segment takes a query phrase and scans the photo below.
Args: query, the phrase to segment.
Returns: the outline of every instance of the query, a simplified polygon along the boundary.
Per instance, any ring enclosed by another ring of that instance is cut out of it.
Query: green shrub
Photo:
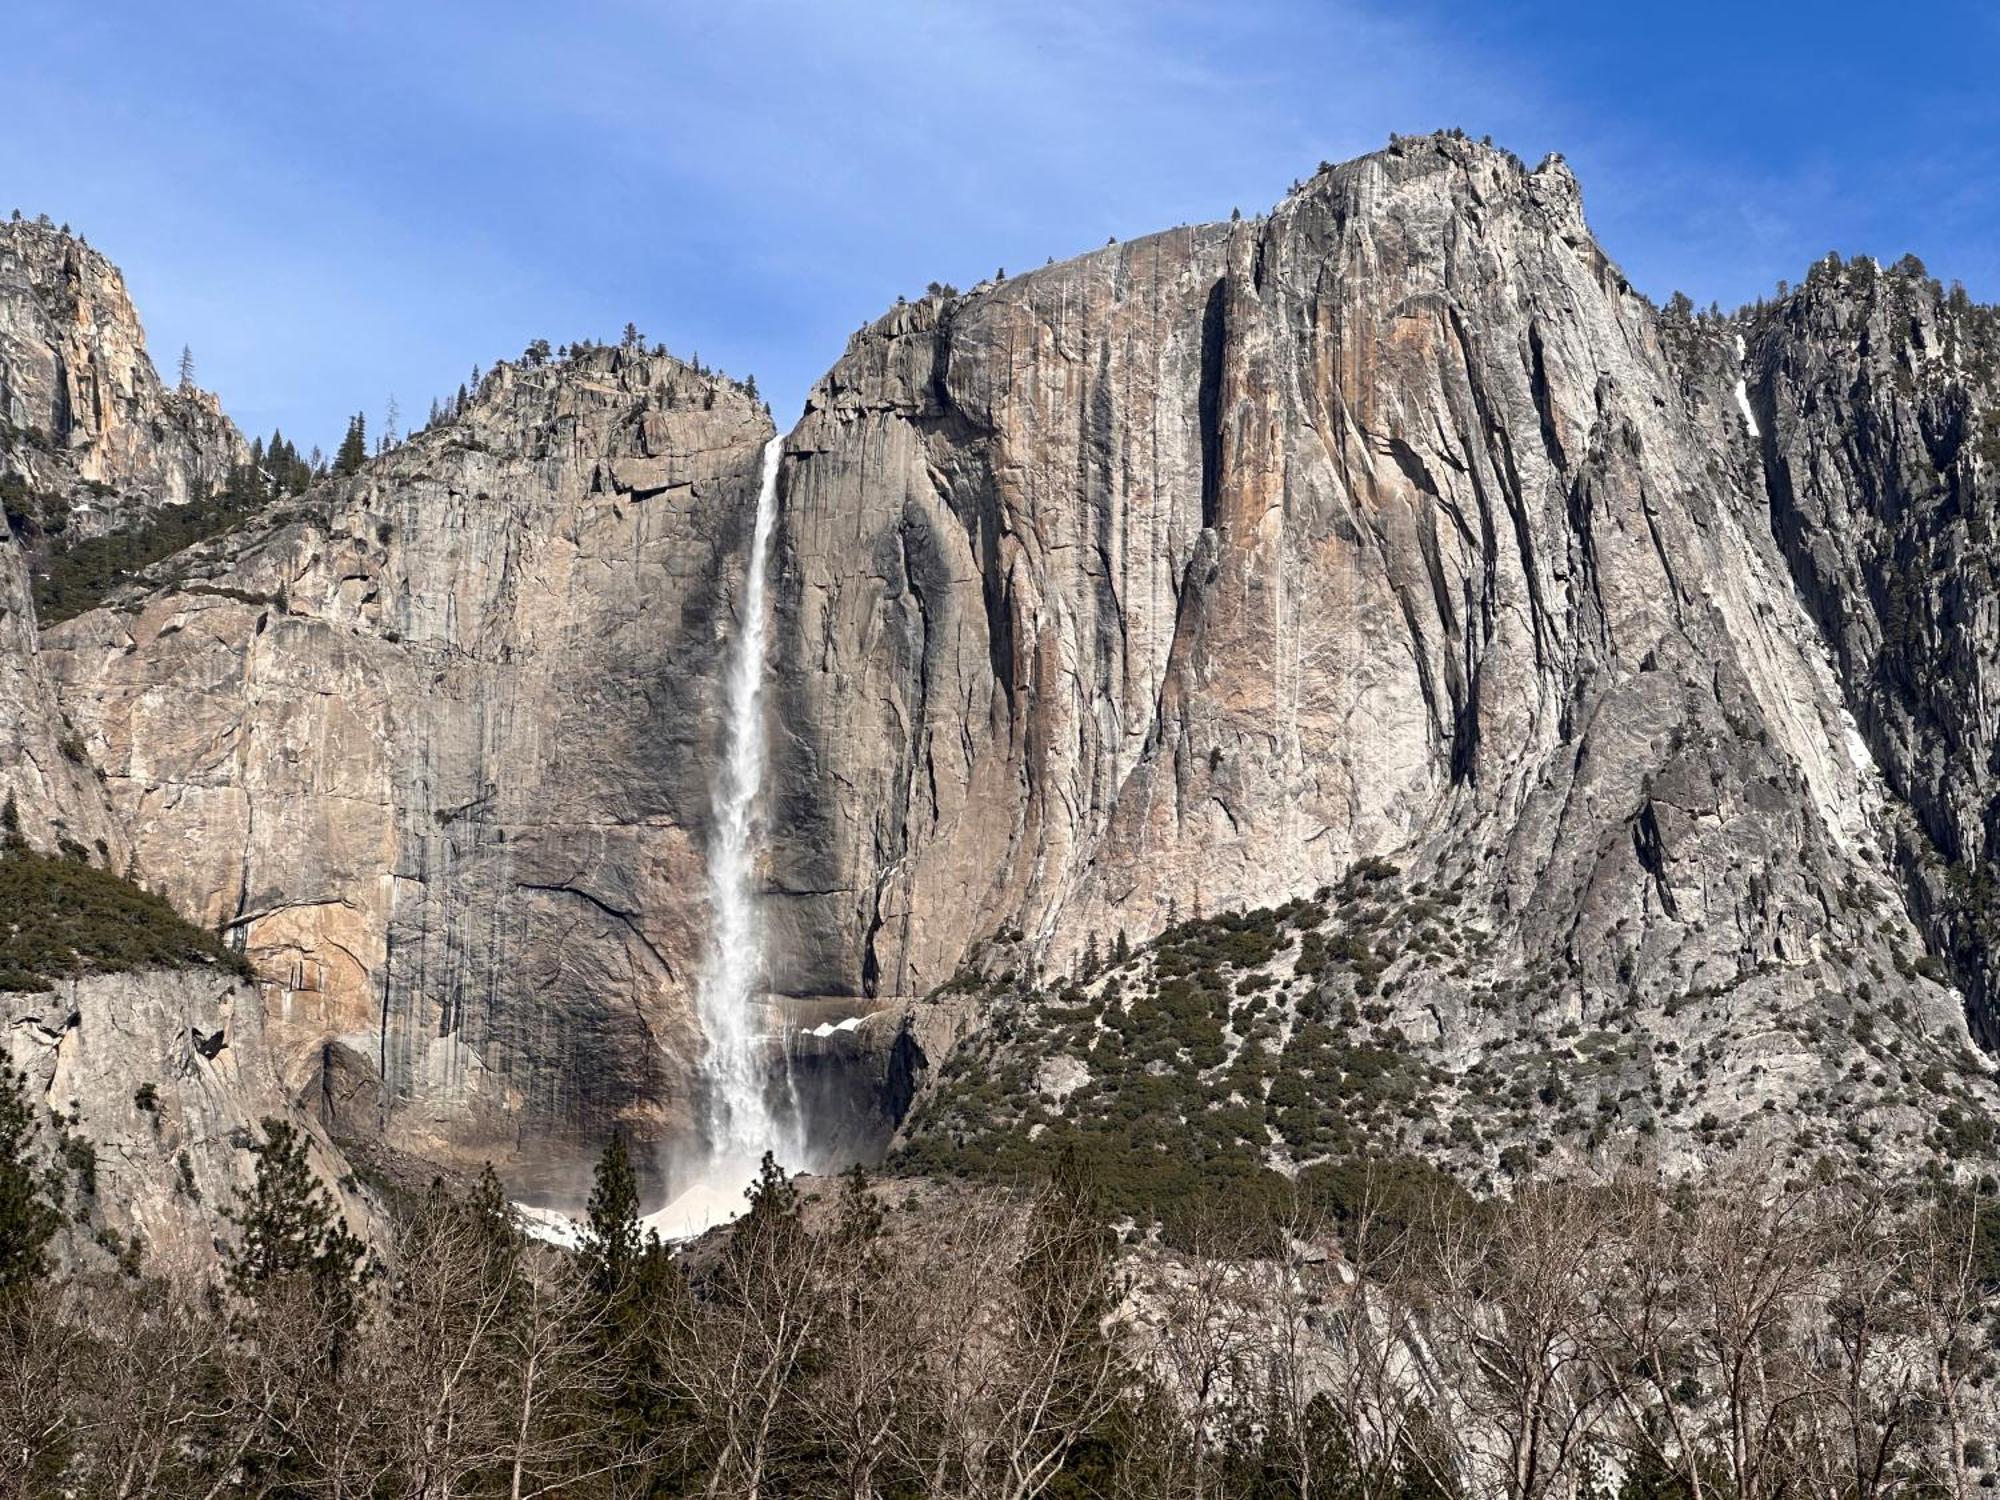
[[[206,963],[230,973],[248,976],[248,962],[221,941],[184,920],[167,901],[103,869],[74,859],[44,856],[17,844],[0,853],[0,991],[44,989],[53,981],[83,974]]]
[[[86,1138],[79,1135],[64,1133],[61,1139],[60,1152],[62,1159],[76,1175],[85,1195],[95,1196],[98,1187],[97,1172],[97,1155],[94,1145]]]
[[[1364,1223],[1384,1244],[1432,1214],[1469,1212],[1473,1201],[1453,1178],[1420,1157],[1398,1156],[1390,1157],[1352,1157],[1307,1167],[1299,1175],[1299,1188],[1307,1203],[1351,1231]]]
[[[263,499],[239,499],[228,493],[214,498],[161,508],[136,525],[49,550],[34,579],[33,590],[37,618],[44,627],[81,614],[101,603],[111,592],[148,567],[202,541],[227,531],[263,506]]]

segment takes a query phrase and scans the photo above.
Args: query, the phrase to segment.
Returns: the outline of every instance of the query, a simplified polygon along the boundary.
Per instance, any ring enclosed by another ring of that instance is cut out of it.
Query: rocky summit
[[[772,526],[759,902],[770,1013],[819,1162],[884,1153],[932,1171],[1017,1170],[1036,1141],[1132,1139],[1135,1098],[1162,1153],[1189,1139],[1243,1181],[1373,1150],[1411,1155],[1485,1187],[1642,1160],[1690,1171],[1734,1152],[1974,1171],[1992,1158],[2000,937],[1990,917],[2000,806],[1994,773],[2000,318],[1906,264],[1826,261],[1781,297],[1729,314],[1650,304],[1594,241],[1575,177],[1448,133],[1319,170],[1264,216],[1164,232],[1021,275],[904,301],[854,336],[783,441]],[[17,1062],[79,1026],[72,1131],[130,1135],[134,1068],[204,1082],[215,1121],[289,1109],[319,1145],[499,1169],[513,1191],[565,1201],[614,1130],[646,1146],[641,1173],[669,1177],[704,1120],[700,1010],[722,698],[771,418],[751,388],[629,339],[503,361],[417,435],[275,493],[212,397],[158,380],[115,269],[63,231],[23,222],[0,229],[0,433],[11,536],[0,547],[0,769],[16,842],[143,885],[247,964],[213,993],[144,968],[117,978],[87,955],[11,993]],[[212,1079],[197,1044],[219,1034],[237,1071]],[[200,536],[163,531],[208,504]],[[122,536],[116,569],[82,567]]]

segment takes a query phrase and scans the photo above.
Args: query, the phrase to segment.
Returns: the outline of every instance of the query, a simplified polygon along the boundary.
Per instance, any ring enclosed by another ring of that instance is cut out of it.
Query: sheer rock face
[[[239,436],[207,393],[166,391],[147,356],[142,330],[118,269],[81,241],[44,223],[0,221],[0,473],[9,524],[0,527],[0,803],[13,796],[23,834],[37,847],[51,849],[65,839],[124,866],[124,838],[52,694],[40,652],[25,541],[10,534],[18,523],[28,541],[68,542],[128,521],[159,505],[183,503],[222,478],[244,450]]]
[[[1837,697],[1754,504],[1742,440],[1715,405],[1692,401],[1662,351],[1655,318],[1589,238],[1573,178],[1556,159],[1532,173],[1491,149],[1435,137],[1319,175],[1264,220],[1175,232],[890,316],[857,337],[789,441],[778,675],[785,728],[774,884],[804,935],[798,987],[916,993],[948,976],[974,938],[1017,923],[1053,962],[1122,928],[1136,938],[1181,915],[1309,893],[1366,854],[1409,849],[1485,878],[1506,910],[1557,937],[1607,861],[1633,883],[1626,913],[1695,928],[1694,911],[1735,907],[1725,869],[1665,869],[1704,829],[1748,816],[1775,847],[1857,837],[1866,774],[1840,727]],[[1735,800],[1775,775],[1797,803],[1760,812]],[[1738,788],[1731,797],[1659,784],[1714,769]],[[1756,922],[1767,950],[1809,907]],[[1671,823],[1655,860],[1634,829]]]
[[[2000,854],[2000,785],[1992,758],[2000,721],[2000,322],[2000,313],[1944,291],[1913,263],[1883,271],[1872,262],[1828,260],[1796,292],[1750,317],[1746,367],[1768,483],[1771,521],[1803,596],[1833,649],[1849,703],[1889,785],[1911,813],[1894,830],[1905,879],[1933,939],[1971,998],[1974,1022],[1989,1045],[2000,1041],[1996,980],[2000,980],[2000,933],[1993,925],[1992,863]]]
[[[94,1184],[71,1180],[70,1257],[90,1255],[80,1231],[105,1232],[101,1246],[140,1248],[148,1271],[207,1271],[233,1235],[223,1217],[254,1180],[256,1159],[250,1147],[263,1140],[265,1119],[284,1120],[306,1136],[314,1169],[353,1232],[372,1239],[378,1227],[339,1149],[307,1118],[275,1066],[264,1006],[256,989],[201,969],[92,976],[42,995],[8,994],[10,1024],[0,1059],[24,1077],[40,1121],[57,1121],[69,1140],[87,1143],[94,1162]]]
[[[94,249],[65,232],[31,221],[0,222],[0,429],[4,429],[7,468],[21,476],[33,491],[62,496],[69,502],[65,538],[88,536],[131,521],[157,506],[185,503],[224,481],[230,466],[246,457],[243,441],[209,392],[164,387],[147,353],[144,336],[120,271]]]
[[[1198,412],[1211,319],[1204,310],[1230,253],[1226,229],[1172,232],[1065,264],[949,304],[933,298],[897,310],[864,332],[819,386],[791,439],[780,546],[774,702],[784,730],[774,753],[773,857],[784,986],[809,992],[914,993],[946,977],[969,941],[1027,910],[1057,915],[1102,829],[1104,808],[1145,751],[1176,628],[1177,597],[1203,532],[1203,434]]]
[[[395,1146],[473,1162],[490,1155],[526,1185],[559,1186],[617,1123],[644,1139],[686,1133],[700,1039],[690,1003],[705,922],[701,836],[718,733],[714,697],[769,419],[740,389],[665,357],[602,349],[555,366],[499,366],[466,413],[260,523],[174,559],[170,580],[52,629],[46,652],[147,877],[198,920],[236,934],[269,982],[272,1035],[291,1085],[339,1078],[343,1130],[385,1130]],[[350,1089],[356,1063],[381,1074],[380,1091]]]
[[[57,703],[41,651],[26,556],[15,540],[0,530],[0,806],[12,804],[20,832],[35,848],[53,852],[65,840],[94,852],[101,842],[105,854],[93,855],[120,868],[127,851],[122,832]]]
[[[987,938],[1023,936],[1009,956],[1067,969],[1091,937],[1146,936],[1180,916],[1307,895],[1368,854],[1393,854],[1419,874],[1471,883],[1516,963],[1552,979],[1544,1017],[1592,1025],[1696,991],[1729,996],[1708,1018],[1717,1040],[1751,1016],[1777,1049],[1737,1049],[1746,1073],[1819,1077],[1819,1021],[1843,1024],[1851,967],[1922,951],[1893,891],[1877,775],[1773,536],[1729,368],[1691,369],[1668,355],[1659,318],[1591,240],[1574,178],[1557,158],[1536,169],[1462,139],[1434,136],[1319,174],[1262,220],[1173,232],[892,314],[856,336],[788,441],[775,669],[785,737],[777,754],[773,890],[798,991],[921,995]],[[1956,1067],[1965,1037],[1956,996],[1899,963],[1913,1027]],[[1405,998],[1441,1057],[1475,1062],[1486,1026],[1469,1000]]]

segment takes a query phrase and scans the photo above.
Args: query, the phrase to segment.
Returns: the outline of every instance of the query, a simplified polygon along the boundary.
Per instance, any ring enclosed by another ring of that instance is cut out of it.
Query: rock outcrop
[[[118,268],[82,240],[43,221],[0,222],[0,454],[0,472],[12,473],[41,505],[40,525],[68,541],[132,522],[159,506],[184,504],[222,484],[231,466],[245,457],[244,443],[213,395],[190,386],[168,389],[148,356],[141,326]]]
[[[72,1256],[88,1256],[92,1246],[129,1259],[151,1271],[206,1272],[235,1234],[225,1219],[256,1176],[253,1146],[263,1141],[265,1119],[285,1121],[307,1137],[313,1167],[353,1232],[375,1239],[375,1214],[341,1153],[301,1108],[275,1066],[262,998],[254,986],[199,968],[87,976],[42,994],[7,994],[9,1025],[1,1058],[25,1078],[28,1095],[63,1141],[55,1156],[67,1188],[67,1234],[89,1242],[71,1247]]]
[[[1993,861],[2000,856],[2000,786],[1993,757],[2000,721],[2000,312],[1947,291],[1910,260],[1884,271],[1871,260],[1819,263],[1797,291],[1748,315],[1745,366],[1768,490],[1771,524],[1809,608],[1832,648],[1846,697],[1889,786],[1909,813],[1894,829],[1898,858],[1915,905],[1972,1003],[1973,1021],[1989,1046],[2000,1042],[2000,927],[1995,927]]]
[[[527,1187],[569,1186],[615,1125],[643,1140],[686,1135],[701,1044],[690,997],[704,930],[701,838],[718,730],[713,696],[770,419],[743,389],[663,355],[604,349],[495,368],[464,413],[299,502],[174,560],[168,584],[130,593],[49,633],[47,658],[146,875],[198,921],[231,933],[270,982],[271,1034],[289,1084],[308,1089],[329,1065],[342,1080],[342,1129],[386,1133],[397,1146],[474,1164],[490,1154]]]
[[[82,736],[59,702],[39,637],[31,575],[36,557],[201,497],[244,455],[243,443],[213,397],[194,389],[166,390],[148,359],[140,326],[118,270],[79,239],[42,222],[0,223],[0,491],[8,523],[0,532],[0,803],[26,846],[122,872],[131,868],[133,849]],[[287,1120],[312,1137],[315,1165],[357,1232],[370,1233],[371,1216],[338,1150],[312,1127],[273,1063],[261,995],[229,974],[200,966],[83,974],[45,991],[1,992],[7,1023],[0,1061],[24,1076],[37,1120],[62,1139],[52,1165],[69,1193],[63,1228],[70,1257],[115,1254],[152,1271],[210,1269],[231,1232],[224,1217],[255,1172],[251,1151],[267,1118]]]
[[[25,552],[11,537],[0,532],[0,806],[12,806],[19,832],[34,847],[49,852],[67,841],[86,850],[103,850],[97,857],[122,869],[126,854],[125,840],[76,736],[61,711],[43,662]]]
[[[133,520],[160,506],[186,503],[217,483],[244,453],[242,441],[212,396],[198,390],[167,391],[147,356],[143,332],[117,267],[65,229],[19,218],[0,224],[0,495],[7,523],[0,530],[0,801],[14,797],[21,830],[33,845],[47,850],[63,839],[124,865],[125,847],[75,735],[50,692],[40,654],[27,548],[41,553]]]

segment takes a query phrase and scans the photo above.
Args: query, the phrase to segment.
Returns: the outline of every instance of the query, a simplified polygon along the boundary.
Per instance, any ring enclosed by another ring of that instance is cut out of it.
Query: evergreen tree
[[[334,471],[341,475],[351,475],[358,472],[364,464],[368,456],[364,414],[357,413],[350,421],[345,435],[334,458]]]
[[[588,1223],[581,1247],[581,1263],[596,1295],[610,1305],[612,1325],[626,1337],[642,1340],[657,1329],[672,1300],[682,1292],[681,1278],[657,1232],[641,1228],[637,1179],[623,1135],[615,1135],[600,1159],[588,1208]]]
[[[600,1158],[588,1207],[588,1225],[581,1248],[580,1265],[596,1304],[595,1337],[614,1376],[600,1399],[600,1416],[630,1449],[640,1449],[681,1420],[680,1397],[670,1376],[675,1337],[686,1325],[686,1284],[657,1233],[641,1230],[636,1178],[623,1136],[616,1134]],[[683,1494],[664,1473],[653,1473],[649,1483],[637,1483],[632,1494]]]
[[[263,1142],[252,1148],[258,1162],[252,1188],[239,1191],[230,1218],[241,1228],[242,1240],[225,1258],[226,1284],[241,1300],[235,1311],[239,1333],[292,1405],[289,1411],[273,1407],[253,1416],[239,1460],[253,1492],[280,1498],[311,1493],[312,1461],[301,1449],[292,1423],[300,1412],[323,1409],[340,1398],[344,1370],[362,1322],[362,1244],[349,1231],[310,1168],[308,1139],[284,1120],[265,1118]]]
[[[592,1193],[588,1201],[588,1227],[580,1249],[591,1283],[601,1298],[613,1298],[627,1285],[644,1249],[639,1219],[639,1199],[636,1178],[623,1134],[615,1134],[598,1161]]]
[[[300,493],[309,485],[312,476],[306,464],[300,457],[294,445],[284,438],[281,430],[275,428],[267,452],[267,462],[272,472],[272,490],[274,495],[292,495]]]
[[[470,1210],[488,1234],[518,1248],[519,1237],[515,1229],[514,1214],[491,1162],[486,1162],[476,1180],[468,1201]]]
[[[281,1280],[303,1277],[326,1306],[343,1306],[351,1301],[366,1247],[350,1233],[326,1191],[311,1171],[308,1139],[287,1122],[269,1117],[262,1122],[266,1140],[252,1148],[257,1160],[256,1178],[249,1192],[239,1191],[239,1202],[230,1216],[242,1231],[242,1242],[229,1255],[228,1276],[232,1289],[253,1301]]]
[[[183,392],[194,390],[195,368],[190,346],[184,345],[179,359],[178,372],[178,388]]]
[[[34,1286],[49,1270],[45,1250],[58,1225],[58,1216],[42,1192],[42,1178],[32,1161],[33,1115],[23,1076],[0,1073],[0,1305]]]
[[[1027,1246],[1017,1270],[1023,1338],[1036,1359],[1048,1362],[1051,1428],[1064,1448],[1061,1469],[1048,1493],[1065,1496],[1095,1493],[1088,1477],[1105,1467],[1117,1445],[1118,1405],[1105,1406],[1104,1395],[1124,1382],[1108,1373],[1117,1367],[1118,1355],[1102,1326],[1116,1300],[1112,1271],[1116,1239],[1104,1221],[1098,1194],[1074,1142],[1065,1143],[1056,1156],[1048,1185],[1039,1196],[1028,1225]]]
[[[1092,1178],[1073,1140],[1063,1143],[1051,1165],[1048,1183],[1034,1210],[1027,1249],[1020,1268],[1024,1288],[1044,1287],[1083,1294],[1081,1299],[1108,1312],[1110,1304],[1110,1271],[1115,1239],[1103,1220],[1099,1198]],[[1030,1296],[1030,1305],[1042,1300]]]
[[[856,1161],[841,1177],[835,1233],[836,1239],[848,1251],[867,1253],[880,1237],[884,1227],[883,1210],[871,1192],[865,1169]]]
[[[779,1294],[791,1279],[799,1252],[808,1244],[799,1191],[769,1150],[762,1157],[758,1177],[745,1192],[748,1210],[732,1227],[729,1244],[719,1269],[718,1285],[725,1289],[725,1294],[745,1302]]]
[[[771,1151],[765,1151],[761,1161],[758,1177],[744,1193],[750,1208],[740,1227],[746,1230],[773,1229],[796,1225],[800,1222],[800,1204],[797,1189]]]

